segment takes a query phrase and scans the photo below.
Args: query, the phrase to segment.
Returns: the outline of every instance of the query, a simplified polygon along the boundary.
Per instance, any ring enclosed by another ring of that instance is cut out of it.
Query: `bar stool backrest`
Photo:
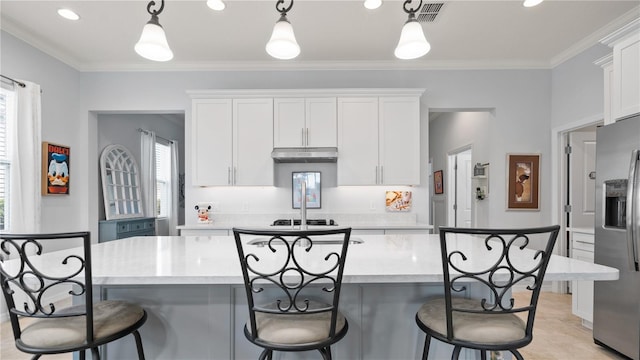
[[[447,320],[447,337],[450,341],[455,337],[452,316],[453,312],[474,313],[509,313],[528,312],[525,332],[527,337],[531,338],[536,308],[540,290],[559,230],[559,226],[518,229],[472,229],[443,227],[439,228],[444,281],[445,300]],[[454,295],[467,291],[469,284],[479,285],[484,292],[492,295],[482,299],[480,308],[466,308],[454,306],[452,302]],[[530,291],[530,301],[523,305],[516,305],[510,295],[514,287]],[[470,254],[476,254],[475,258],[470,258]]]

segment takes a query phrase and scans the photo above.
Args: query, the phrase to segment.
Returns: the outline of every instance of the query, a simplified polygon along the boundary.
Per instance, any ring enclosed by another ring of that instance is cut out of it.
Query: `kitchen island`
[[[260,350],[245,339],[242,329],[247,315],[245,294],[233,236],[207,236],[157,237],[130,238],[94,245],[92,253],[94,284],[100,291],[94,292],[108,299],[125,299],[139,303],[147,309],[150,316],[141,331],[147,359],[256,359]],[[418,329],[414,320],[415,313],[426,296],[442,293],[442,274],[438,236],[426,235],[369,235],[355,236],[364,242],[350,245],[343,280],[340,309],[348,319],[350,328],[346,337],[335,346],[334,359],[418,359],[420,355],[424,336]],[[616,269],[553,255],[546,274],[545,280],[615,280],[619,276]],[[125,339],[108,346],[106,359],[135,359],[133,339]],[[58,266],[61,257],[77,250],[73,249],[43,255],[41,266]],[[280,353],[278,359],[318,359],[319,353]],[[438,354],[433,358],[450,358],[450,349],[440,342],[431,347]],[[482,296],[481,290],[472,286],[467,291],[467,296]],[[473,358],[474,354],[466,353],[466,358]]]

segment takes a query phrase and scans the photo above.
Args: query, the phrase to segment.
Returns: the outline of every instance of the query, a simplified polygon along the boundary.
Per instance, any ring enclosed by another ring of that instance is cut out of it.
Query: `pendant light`
[[[545,0],[524,0],[523,5],[523,6],[528,7],[532,7],[537,5],[544,1]]]
[[[164,0],[161,0],[160,8],[156,10],[151,10],[152,7],[156,5],[155,1],[150,1],[147,6],[148,13],[151,14],[151,18],[144,27],[140,38],[135,47],[135,51],[141,56],[147,59],[155,61],[167,61],[173,59],[173,53],[168,45],[164,31],[158,20],[158,15],[163,11],[164,5]]]
[[[379,8],[382,4],[382,0],[365,0],[364,3],[364,7],[371,10]]]
[[[425,37],[422,27],[418,21],[416,20],[415,13],[422,5],[422,0],[416,8],[410,9],[406,6],[413,1],[411,0],[406,0],[403,5],[404,11],[409,14],[408,19],[405,23],[402,29],[399,41],[394,53],[397,58],[402,59],[416,59],[428,53],[431,47]]]
[[[285,0],[278,0],[276,4],[276,9],[281,15],[275,25],[270,39],[266,46],[266,52],[274,58],[286,60],[295,58],[300,52],[300,48],[296,41],[292,26],[286,17],[286,13],[291,10],[294,1],[292,0],[288,7],[284,7]]]

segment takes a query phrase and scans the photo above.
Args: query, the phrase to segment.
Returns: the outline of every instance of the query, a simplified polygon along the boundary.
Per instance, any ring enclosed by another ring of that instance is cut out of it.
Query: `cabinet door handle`
[[[305,146],[305,141],[304,128],[301,128],[301,142],[302,146]]]
[[[236,185],[237,183],[237,167],[234,167],[233,170],[233,184]]]
[[[228,167],[228,184],[231,185],[231,167]]]
[[[380,167],[380,184],[383,184],[384,182],[384,168],[382,164]]]
[[[308,137],[309,133],[309,129],[307,128],[305,129],[306,135],[305,142],[305,146],[309,146],[309,138],[308,140],[309,136]]]
[[[379,182],[379,178],[378,167],[376,164],[375,169],[375,184],[378,184]]]

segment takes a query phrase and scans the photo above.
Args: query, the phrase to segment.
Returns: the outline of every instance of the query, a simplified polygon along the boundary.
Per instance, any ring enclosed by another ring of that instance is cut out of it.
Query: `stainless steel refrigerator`
[[[607,347],[635,360],[640,360],[640,174],[640,115],[597,128],[596,157],[596,206],[595,229],[595,262],[619,269],[620,275],[618,281],[594,281],[594,291],[593,337],[596,343]]]

